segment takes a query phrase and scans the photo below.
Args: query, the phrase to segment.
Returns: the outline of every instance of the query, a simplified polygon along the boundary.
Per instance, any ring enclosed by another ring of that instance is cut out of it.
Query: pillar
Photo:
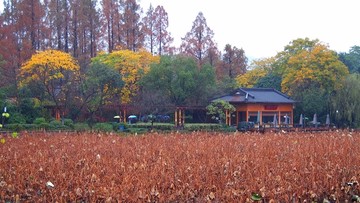
[[[174,118],[175,125],[177,128],[178,124],[178,110],[176,107]]]
[[[55,110],[55,118],[58,122],[60,119],[60,111],[57,107]]]
[[[182,126],[184,126],[185,122],[185,109],[180,110],[182,111],[182,115],[181,113],[182,117]]]

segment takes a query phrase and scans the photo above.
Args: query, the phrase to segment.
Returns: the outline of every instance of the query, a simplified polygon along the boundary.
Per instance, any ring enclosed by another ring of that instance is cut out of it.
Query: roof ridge
[[[251,96],[249,97],[255,98],[255,96],[249,93],[243,88],[238,88],[245,93],[245,94]]]

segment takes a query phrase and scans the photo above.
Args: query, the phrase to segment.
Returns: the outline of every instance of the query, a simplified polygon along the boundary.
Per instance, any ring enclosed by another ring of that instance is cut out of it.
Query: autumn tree
[[[18,84],[16,75],[18,74],[20,65],[30,57],[32,53],[41,48],[42,42],[41,33],[43,32],[41,23],[44,17],[43,4],[38,0],[32,0],[28,1],[20,0],[8,0],[4,2],[4,10],[1,14],[0,21],[0,54],[6,62],[2,67],[2,73],[9,87],[11,87],[13,95],[11,96],[16,96],[17,92],[17,84]]]
[[[172,52],[170,44],[172,43],[173,39],[167,29],[169,25],[168,15],[163,6],[157,6],[154,13],[155,15],[155,29],[157,45],[158,46],[157,50],[159,55],[161,55],[164,53],[170,53]]]
[[[121,103],[126,104],[130,103],[132,99],[137,93],[139,89],[138,83],[141,77],[149,71],[150,64],[154,63],[158,63],[159,57],[154,56],[150,53],[146,51],[142,50],[136,52],[128,50],[118,50],[120,51],[115,51],[111,53],[105,54],[106,53],[101,54],[94,58],[93,57],[93,62],[100,62],[105,64],[113,68],[119,72],[122,78],[124,85],[121,91]]]
[[[287,93],[291,95],[300,90],[306,89],[310,85],[317,84],[319,88],[323,89],[330,93],[334,90],[340,88],[341,81],[343,81],[348,73],[348,69],[338,58],[335,52],[328,49],[327,46],[321,44],[317,44],[312,47],[308,49],[304,49],[289,57],[289,59],[285,67],[282,79],[282,90]]]
[[[35,54],[25,63],[21,67],[19,75],[20,81],[20,86],[29,86],[33,88],[33,92],[44,92],[44,98],[40,98],[44,104],[49,101],[51,105],[54,105],[56,109],[60,110],[62,105],[65,108],[70,101],[71,93],[79,78],[79,66],[74,58],[65,52],[54,50],[47,50]],[[33,95],[34,98],[40,95]]]
[[[69,48],[70,44],[69,40],[70,36],[70,11],[70,3],[66,0],[51,0],[48,2],[47,9],[48,15],[46,19],[47,26],[50,28],[49,38],[49,42],[48,47],[55,48],[58,50],[62,50],[66,52],[69,52]]]
[[[145,17],[143,19],[143,23],[144,27],[143,27],[145,35],[145,46],[149,49],[151,53],[161,55],[165,53],[172,53],[173,49],[170,44],[172,43],[173,39],[167,29],[169,25],[168,15],[163,6],[158,6],[154,9],[151,4],[147,12]]]
[[[214,34],[214,33],[208,26],[205,18],[202,12],[200,12],[193,23],[192,29],[186,34],[184,38],[182,38],[182,43],[180,47],[181,52],[185,54],[193,57],[197,59],[198,63],[200,66],[204,64],[206,60],[204,60],[209,52],[209,49],[216,47],[216,46],[213,40]]]
[[[275,67],[277,60],[275,57],[269,57],[271,58],[266,58],[254,60],[250,65],[250,70],[256,69],[260,69],[265,70],[266,74],[256,80],[254,87],[261,88],[272,88],[281,91],[281,86],[282,76],[277,70]]]
[[[123,14],[121,19],[122,21],[122,28],[121,26],[123,41],[123,48],[125,48],[132,51],[138,51],[143,45],[143,41],[144,37],[141,31],[142,24],[140,20],[140,6],[137,2],[136,0],[125,0],[123,4],[121,4],[123,8]]]
[[[90,58],[95,56],[100,42],[100,26],[98,26],[100,23],[100,17],[98,12],[96,8],[97,4],[97,0],[87,1],[89,0],[76,0],[71,2],[70,6],[71,14],[71,23],[70,27],[71,29],[70,33],[71,33],[72,50],[73,56],[77,58],[80,66],[83,70],[90,62]]]
[[[102,9],[102,20],[103,26],[102,30],[106,38],[108,50],[109,53],[113,51],[120,43],[122,39],[121,32],[121,18],[120,7],[121,1],[119,0],[103,0],[101,1]]]
[[[154,54],[155,50],[154,50],[156,45],[155,44],[156,39],[155,30],[155,19],[154,8],[151,3],[146,13],[146,15],[142,20],[144,26],[143,29],[144,34],[145,32],[144,40],[144,44],[147,49],[153,54]]]
[[[223,72],[227,72],[226,73],[229,77],[230,78],[234,78],[245,73],[246,72],[247,64],[247,58],[243,49],[238,49],[237,47],[233,47],[229,44],[228,43],[225,47],[224,52],[222,58],[223,63],[221,68]]]
[[[246,87],[250,88],[255,86],[260,79],[265,76],[266,76],[267,72],[265,69],[261,68],[254,68],[256,69],[248,70],[245,74],[241,75],[240,75],[236,78],[237,84],[240,87]]]

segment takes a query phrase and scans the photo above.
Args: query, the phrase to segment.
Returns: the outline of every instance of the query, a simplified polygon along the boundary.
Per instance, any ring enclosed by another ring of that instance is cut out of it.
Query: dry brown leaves
[[[24,201],[61,202],[150,202],[251,202],[251,194],[255,192],[262,196],[263,202],[292,202],[313,201],[344,202],[359,194],[358,181],[360,177],[360,133],[336,132],[270,134],[261,135],[236,133],[234,134],[198,133],[185,134],[148,134],[141,136],[120,137],[116,135],[102,134],[42,133],[34,134],[20,133],[18,138],[5,137],[6,142],[0,145],[0,201],[20,202]]]

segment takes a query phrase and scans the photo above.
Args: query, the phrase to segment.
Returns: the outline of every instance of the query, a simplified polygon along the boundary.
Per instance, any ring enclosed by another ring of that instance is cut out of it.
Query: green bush
[[[230,132],[228,133],[232,132],[236,132],[237,131],[236,127],[228,126],[226,126],[219,129],[221,130],[219,131],[224,132]]]
[[[11,131],[21,131],[26,129],[24,128],[23,124],[13,123],[15,124],[9,124],[5,125],[5,128],[3,128]]]
[[[39,130],[42,128],[38,125],[34,124],[19,124],[13,123],[15,124],[8,124],[4,127],[7,129],[13,131],[32,130]]]
[[[153,123],[153,125],[150,123],[137,123],[129,125],[128,126],[129,129],[134,128],[142,128],[147,129],[151,128],[157,130],[165,131],[174,130],[174,124],[168,123]]]
[[[17,124],[24,124],[26,123],[26,119],[25,116],[20,113],[15,113],[11,114],[9,118],[8,123]]]
[[[113,124],[109,123],[97,123],[93,126],[93,130],[108,132],[114,131],[113,130]]]
[[[37,125],[39,129],[43,129],[48,130],[50,129],[50,124],[48,123],[41,123]]]
[[[73,123],[72,119],[65,119],[67,118],[63,119],[64,125],[69,127],[72,128],[74,127],[74,121]]]
[[[222,126],[219,124],[215,124],[199,123],[195,123],[193,124],[185,124],[184,126],[184,130],[193,131],[216,131],[221,130]]]
[[[50,129],[53,130],[71,130],[72,128],[68,126],[62,124],[62,122],[57,120],[54,120],[50,122],[49,125]]]
[[[45,123],[47,123],[46,119],[43,117],[37,117],[39,118],[35,118],[35,121],[34,119],[33,124],[37,124],[37,125]]]
[[[76,131],[86,131],[90,130],[90,126],[86,123],[77,123],[73,124],[73,129]]]

